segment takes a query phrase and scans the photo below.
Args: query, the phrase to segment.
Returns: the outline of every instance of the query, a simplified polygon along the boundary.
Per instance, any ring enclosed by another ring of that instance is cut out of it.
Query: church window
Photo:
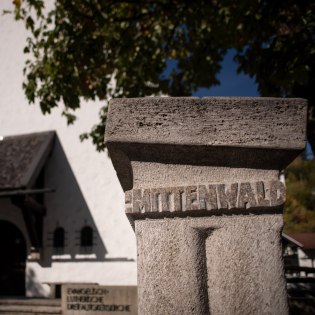
[[[81,229],[80,242],[81,247],[92,247],[93,245],[93,231],[91,227],[87,226],[86,226]]]
[[[54,253],[57,254],[62,254],[65,246],[65,232],[63,228],[61,227],[57,227],[59,228],[56,228],[53,234],[53,243]]]
[[[56,228],[54,232],[53,243],[53,247],[56,248],[63,248],[65,245],[65,233],[63,228],[59,227],[57,228]]]

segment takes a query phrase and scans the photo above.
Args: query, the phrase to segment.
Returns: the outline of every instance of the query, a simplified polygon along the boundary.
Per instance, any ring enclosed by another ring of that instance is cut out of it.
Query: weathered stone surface
[[[282,214],[277,215],[243,216],[229,217],[177,218],[150,220],[135,220],[138,251],[139,311],[143,314],[163,315],[168,314],[198,315],[213,314],[221,315],[286,314],[287,310],[285,282],[283,277],[280,235],[282,224]]]
[[[192,213],[198,211],[204,213],[212,210],[251,209],[255,208],[264,209],[271,206],[274,207],[283,205],[285,201],[285,188],[283,183],[278,180],[267,183],[261,181],[252,183],[248,182],[234,183],[229,185],[221,184],[200,185],[177,187],[137,189],[132,190],[125,193],[126,212],[131,218],[134,213],[138,218],[140,213],[147,215],[151,213],[165,215],[165,213],[175,213],[179,212]]]
[[[126,314],[133,315],[137,315],[137,288],[132,286],[103,286],[95,285],[73,284],[68,284],[62,286],[62,314],[67,315],[79,315],[83,314],[87,315],[104,314],[113,314],[122,315]]]
[[[120,99],[111,100],[109,113],[110,117],[106,127],[106,137],[108,142],[158,143],[163,144],[221,146],[227,146],[268,148],[303,149],[305,140],[306,100],[302,99],[224,97],[195,98],[191,97],[158,98]]]
[[[106,133],[106,142],[120,181],[125,192],[126,213],[135,229],[138,248],[138,290],[139,315],[169,314],[188,314],[235,315],[254,314],[287,315],[287,306],[281,247],[282,212],[285,199],[285,187],[278,174],[305,147],[306,101],[299,99],[250,98],[146,98],[115,100],[111,102]]]
[[[177,98],[168,98],[115,99],[110,102],[109,111],[109,119],[107,123],[105,139],[118,177],[124,189],[129,190],[133,188],[133,172],[131,162],[136,161],[154,162],[171,164],[208,165],[223,167],[266,169],[283,169],[305,146],[306,114],[307,102],[301,99],[255,98],[232,98],[224,97],[202,98]]]

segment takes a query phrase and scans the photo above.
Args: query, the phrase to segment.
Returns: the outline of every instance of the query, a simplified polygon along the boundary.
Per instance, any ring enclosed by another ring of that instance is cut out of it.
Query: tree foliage
[[[310,101],[311,107],[315,102],[315,93],[312,85],[315,79],[314,1],[302,0],[219,0],[199,0],[195,1],[175,0],[124,0],[57,0],[51,10],[44,8],[45,0],[14,0],[16,19],[24,21],[26,27],[30,32],[24,52],[30,54],[30,58],[26,61],[24,89],[28,99],[31,103],[38,99],[43,113],[49,113],[55,106],[64,106],[63,114],[71,124],[75,119],[75,110],[79,108],[81,99],[104,99],[104,107],[100,113],[100,122],[82,138],[91,137],[98,150],[104,149],[103,138],[107,112],[106,99],[114,97],[138,97],[163,94],[174,96],[183,95],[190,95],[199,87],[210,87],[219,83],[217,76],[226,51],[231,48],[236,49],[235,59],[239,65],[239,70],[244,72],[255,78],[262,96],[304,97]],[[310,136],[315,128],[311,121],[309,131]]]
[[[285,232],[315,232],[315,160],[309,161],[298,158],[290,165],[286,171],[287,199],[284,215],[285,223]]]

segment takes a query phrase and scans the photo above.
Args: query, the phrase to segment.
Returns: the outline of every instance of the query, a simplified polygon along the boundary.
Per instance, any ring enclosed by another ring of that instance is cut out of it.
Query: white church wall
[[[81,143],[79,139],[79,134],[89,130],[98,119],[97,115],[102,102],[83,102],[82,108],[78,113],[78,121],[72,126],[68,127],[65,120],[61,115],[61,109],[57,108],[50,115],[42,116],[38,105],[28,105],[22,89],[23,78],[22,73],[25,57],[23,50],[27,34],[24,29],[22,24],[13,21],[13,16],[4,15],[0,17],[0,39],[2,44],[0,50],[0,136],[12,135],[52,130],[56,130],[59,141],[47,165],[45,186],[56,189],[55,193],[46,194],[47,215],[44,220],[44,231],[43,240],[44,244],[43,261],[27,263],[27,274],[31,274],[38,285],[49,282],[92,282],[110,285],[136,285],[136,245],[134,233],[124,214],[123,193],[110,160],[106,153],[97,153],[93,145],[88,141]],[[84,224],[91,225],[96,236],[94,249],[97,253],[93,256],[80,256],[78,233]],[[66,232],[66,245],[64,257],[53,257],[51,242],[52,233],[57,226],[62,226]],[[30,288],[27,295],[47,295],[45,284],[36,291]],[[0,11],[13,7],[10,0],[1,0],[0,5]]]

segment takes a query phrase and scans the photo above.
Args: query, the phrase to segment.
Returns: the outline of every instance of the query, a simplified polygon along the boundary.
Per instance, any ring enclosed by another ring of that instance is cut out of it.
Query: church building
[[[101,102],[82,102],[82,107],[78,112],[78,121],[72,126],[67,126],[66,121],[61,115],[63,108],[57,108],[49,115],[43,116],[38,105],[28,105],[22,89],[23,76],[22,74],[25,58],[23,51],[27,34],[22,24],[15,22],[9,14],[0,17],[0,34],[2,45],[0,51],[0,218],[0,246],[2,254],[0,261],[0,295],[11,295],[47,297],[60,297],[60,288],[63,283],[87,283],[105,285],[136,285],[136,242],[133,230],[124,213],[124,195],[107,152],[98,153],[90,141],[80,142],[79,135],[89,130],[97,121]],[[11,1],[6,0],[0,2],[0,11],[12,8]]]

